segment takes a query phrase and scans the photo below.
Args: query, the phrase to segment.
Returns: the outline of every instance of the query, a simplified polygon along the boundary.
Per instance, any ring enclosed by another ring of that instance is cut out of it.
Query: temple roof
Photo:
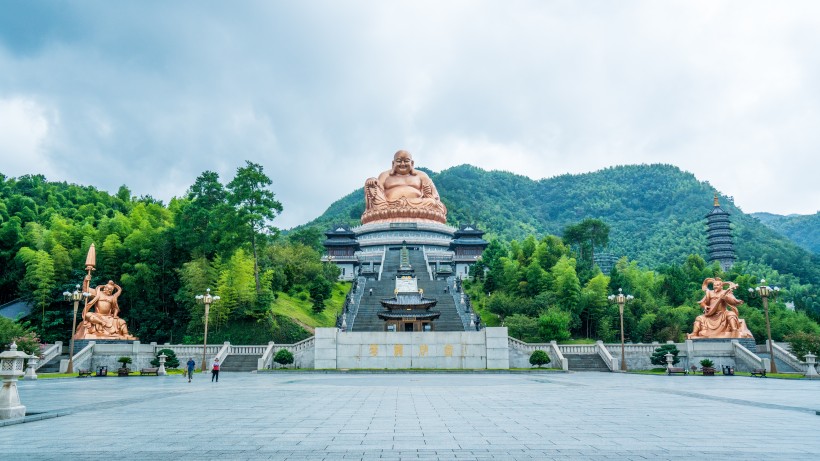
[[[383,312],[378,312],[378,318],[385,320],[401,320],[410,318],[416,320],[434,320],[440,317],[441,313],[437,311],[413,309],[415,310],[403,310]]]

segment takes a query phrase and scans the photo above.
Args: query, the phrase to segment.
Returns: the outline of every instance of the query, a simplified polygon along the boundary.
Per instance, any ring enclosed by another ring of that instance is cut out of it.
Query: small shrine
[[[433,321],[439,318],[441,313],[432,309],[437,303],[436,299],[425,298],[423,290],[419,288],[417,278],[412,276],[396,276],[394,298],[381,299],[380,303],[386,310],[378,313],[378,317],[385,321],[385,330],[410,332],[417,331],[433,331]]]

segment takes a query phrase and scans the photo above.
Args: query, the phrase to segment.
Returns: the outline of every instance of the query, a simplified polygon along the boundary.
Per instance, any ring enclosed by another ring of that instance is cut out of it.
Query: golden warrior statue
[[[110,280],[104,285],[99,285],[94,288],[90,287],[91,273],[95,265],[95,251],[93,243],[90,248],[86,263],[86,268],[88,272],[83,281],[83,292],[88,293],[91,300],[87,300],[82,313],[82,321],[74,335],[74,339],[115,339],[136,340],[137,338],[129,334],[125,320],[119,317],[120,309],[118,303],[118,299],[122,292],[122,288]]]
[[[744,302],[734,297],[733,290],[737,288],[737,284],[716,278],[706,278],[703,283],[702,288],[705,292],[704,297],[698,302],[705,312],[696,318],[692,333],[687,335],[687,339],[710,338],[753,338],[752,333],[748,329],[744,320],[739,318],[737,307]],[[711,283],[712,289],[707,288]]]
[[[414,169],[414,162],[410,153],[400,149],[394,156],[391,169],[383,172],[376,178],[369,178],[365,183],[365,199],[366,207],[361,219],[363,224],[374,222],[423,221],[431,221],[446,223],[446,207],[441,201],[435,186],[432,181],[426,173]]]

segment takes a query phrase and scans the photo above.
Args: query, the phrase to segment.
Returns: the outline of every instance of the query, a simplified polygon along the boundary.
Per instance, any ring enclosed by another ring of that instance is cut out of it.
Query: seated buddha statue
[[[441,201],[435,186],[432,181],[426,173],[414,169],[414,162],[410,153],[401,149],[394,156],[391,169],[383,172],[376,178],[368,178],[365,183],[365,211],[361,218],[362,224],[377,222],[424,221],[446,222],[446,207]]]

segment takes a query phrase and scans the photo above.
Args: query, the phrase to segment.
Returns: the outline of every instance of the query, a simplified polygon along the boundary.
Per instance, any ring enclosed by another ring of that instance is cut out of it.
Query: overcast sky
[[[417,165],[437,171],[463,164],[515,172],[537,179],[625,164],[670,163],[693,173],[736,201],[744,211],[813,214],[820,208],[820,2],[614,1],[339,1],[261,2],[105,1],[47,2],[0,0],[0,172],[10,177],[33,173],[115,192],[124,183],[135,193],[165,200],[182,195],[204,170],[214,170],[226,184],[246,159],[263,165],[285,210],[273,224],[286,229],[317,217],[332,203],[388,167],[394,152],[403,148],[413,153]]]

